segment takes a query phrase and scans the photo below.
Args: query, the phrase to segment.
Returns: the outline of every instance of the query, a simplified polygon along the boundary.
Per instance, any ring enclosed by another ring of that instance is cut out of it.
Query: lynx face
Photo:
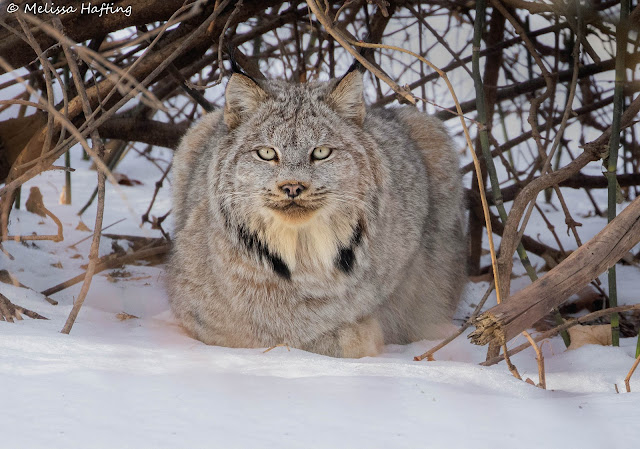
[[[218,198],[212,199],[234,226],[242,228],[280,256],[291,270],[302,260],[308,265],[333,266],[340,249],[348,244],[361,227],[367,211],[367,197],[374,187],[369,180],[374,180],[375,163],[366,152],[361,127],[364,116],[361,75],[353,71],[339,83],[298,85],[270,82],[261,86],[243,75],[233,74],[226,91],[225,122],[230,129],[230,144],[222,151],[216,166],[210,172],[219,174],[212,177]]]

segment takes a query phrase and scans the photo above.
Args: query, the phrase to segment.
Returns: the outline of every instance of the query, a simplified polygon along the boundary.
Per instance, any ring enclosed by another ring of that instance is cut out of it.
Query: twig
[[[536,353],[536,359],[538,367],[539,379],[538,386],[543,389],[546,389],[546,380],[544,364],[544,358],[540,349],[529,333],[525,331],[523,334],[529,342],[534,349]]]
[[[47,319],[47,318],[37,313],[30,310],[14,304],[10,301],[7,297],[0,293],[0,321],[14,322],[14,318],[18,320],[22,320],[21,313],[33,319]]]
[[[92,279],[99,257],[99,248],[102,224],[104,214],[105,192],[106,173],[100,170],[97,171],[98,181],[98,201],[93,240],[90,248],[88,269],[80,292],[73,305],[72,309],[62,330],[61,333],[65,334],[69,334],[72,327],[83,304],[90,287]],[[63,43],[62,47],[68,62],[78,94],[82,101],[84,116],[88,123],[93,122],[91,105],[87,93],[82,84],[80,73],[73,54],[68,46]],[[92,144],[93,149],[97,147],[96,155],[98,159],[103,160],[105,149],[100,137],[97,128],[91,134]],[[62,33],[62,26],[59,19],[54,19],[54,25],[58,27],[58,31]]]
[[[142,217],[142,224],[149,222],[149,215],[154,204],[158,193],[161,188],[162,188],[164,180],[165,180],[172,166],[172,163],[169,163],[163,173],[160,179],[155,184],[154,192],[148,208]]]
[[[93,237],[95,233],[92,233],[92,234],[82,239],[71,245],[69,245],[69,248],[74,248],[79,244]],[[103,228],[102,227],[102,232],[107,229],[126,220],[126,218],[121,218],[123,219],[118,220],[115,222]]]
[[[640,363],[640,356],[638,356],[635,361],[626,377],[624,381],[625,383],[626,390],[629,394],[631,392],[630,381],[631,377]]]

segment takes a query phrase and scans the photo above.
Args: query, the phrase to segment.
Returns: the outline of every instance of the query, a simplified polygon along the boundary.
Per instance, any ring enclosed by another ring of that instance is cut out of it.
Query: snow
[[[463,335],[436,354],[436,362],[416,362],[412,359],[438,342],[418,342],[405,346],[387,346],[381,356],[361,359],[335,359],[280,346],[264,354],[262,349],[232,349],[205,345],[188,337],[171,315],[166,298],[162,266],[127,265],[130,276],[111,282],[108,270],[95,276],[88,297],[69,336],[60,333],[81,284],[53,295],[60,305],[49,305],[38,292],[83,272],[91,240],[70,246],[91,234],[75,229],[81,219],[76,214],[95,187],[95,174],[73,149],[73,206],[57,204],[64,180],[62,172],[46,172],[23,187],[23,205],[31,185],[40,187],[47,207],[64,222],[64,242],[35,241],[36,247],[8,241],[4,246],[15,260],[0,254],[0,269],[7,269],[34,291],[0,283],[0,291],[15,303],[49,317],[48,321],[25,319],[12,324],[0,321],[0,375],[3,398],[0,426],[3,447],[10,448],[271,448],[303,447],[372,448],[563,447],[598,448],[636,442],[640,436],[640,373],[631,380],[632,393],[624,393],[624,379],[634,360],[635,338],[622,339],[620,348],[589,346],[566,352],[558,336],[543,345],[548,387],[547,392],[514,378],[503,364],[482,368],[486,348],[473,346]],[[125,219],[105,232],[159,237],[158,231],[138,227],[161,171],[139,156],[131,152],[119,172],[144,182],[142,186],[108,188],[104,226]],[[14,234],[56,234],[53,222],[21,210],[13,213],[9,231]],[[637,303],[640,284],[637,266],[618,266],[620,304]],[[487,282],[469,283],[457,317],[466,317],[487,288]],[[531,348],[512,358],[524,379],[538,380],[537,367]],[[604,219],[577,217],[583,242],[602,229]],[[541,218],[534,212],[530,226],[535,237],[550,245],[556,245]],[[568,200],[577,213],[590,210],[581,191],[567,191]],[[164,187],[151,214],[162,215],[170,208],[169,189]],[[552,223],[564,223],[562,213],[543,205]],[[575,248],[575,243],[558,225],[557,232],[566,248]],[[95,215],[95,204],[81,218],[91,228]],[[524,276],[513,279],[513,292],[530,283]],[[111,239],[103,239],[100,255],[111,253]],[[116,315],[123,312],[139,317],[121,321]],[[521,337],[510,343],[511,348],[525,341]],[[172,155],[168,150],[160,155],[167,162]],[[532,256],[533,264],[541,266],[542,260]],[[602,191],[593,194],[603,204]],[[495,295],[486,306],[495,304]]]

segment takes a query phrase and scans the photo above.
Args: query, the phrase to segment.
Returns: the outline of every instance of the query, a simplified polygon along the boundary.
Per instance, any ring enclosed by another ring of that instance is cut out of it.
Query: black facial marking
[[[290,270],[286,264],[280,257],[269,254],[268,259],[274,271],[279,275],[285,279],[290,280],[291,276]]]
[[[355,264],[355,254],[352,248],[344,248],[340,249],[337,260],[337,265],[340,270],[347,274],[348,274],[352,271]]]
[[[362,241],[364,225],[360,220],[354,230],[349,246],[340,248],[336,261],[336,264],[339,269],[346,274],[348,274],[352,272],[356,262],[355,249]]]
[[[285,279],[290,280],[291,278],[291,274],[290,270],[284,261],[277,255],[270,252],[266,244],[259,238],[257,234],[249,231],[242,225],[232,225],[230,218],[226,210],[224,208],[220,210],[225,219],[225,225],[230,229],[235,229],[239,240],[244,246],[248,253],[257,255],[260,260],[266,260],[271,266],[275,273]]]

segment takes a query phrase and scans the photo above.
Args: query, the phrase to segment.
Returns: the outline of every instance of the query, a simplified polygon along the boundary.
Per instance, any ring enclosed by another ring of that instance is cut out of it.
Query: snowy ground
[[[13,324],[0,322],[0,375],[3,403],[0,419],[3,448],[182,448],[283,447],[390,448],[544,447],[583,448],[623,447],[640,441],[640,373],[631,381],[632,394],[625,393],[623,380],[633,362],[635,339],[622,339],[620,348],[589,345],[567,353],[558,337],[544,345],[548,392],[514,379],[503,364],[487,368],[478,366],[487,349],[470,345],[463,336],[436,354],[436,362],[415,362],[411,359],[435,344],[425,341],[406,346],[388,346],[380,357],[355,360],[334,359],[279,347],[267,353],[252,349],[232,349],[207,346],[186,336],[170,314],[164,289],[162,267],[129,266],[130,276],[115,282],[107,277],[111,270],[95,276],[88,298],[70,335],[59,334],[80,284],[52,296],[61,303],[52,307],[36,292],[0,283],[0,291],[16,303],[45,315],[50,321],[26,319]],[[81,219],[76,214],[95,186],[95,174],[74,152],[73,206],[57,204],[65,176],[57,172],[46,173],[24,186],[23,204],[30,186],[39,185],[47,206],[64,222],[64,243],[36,242],[37,247],[10,242],[4,246],[16,258],[12,262],[0,253],[0,269],[8,269],[22,282],[38,292],[82,272],[80,266],[86,263],[90,239],[71,249],[70,245],[91,234],[75,229]],[[123,171],[131,178],[143,180],[143,186],[119,187],[124,199],[109,185],[105,225],[126,218],[106,232],[154,236],[160,233],[137,226],[161,173],[141,157],[131,153]],[[55,234],[55,224],[23,210],[12,214],[11,233]],[[639,303],[640,275],[638,267],[622,266],[618,268],[620,304]],[[584,242],[600,231],[605,219],[580,217],[591,209],[578,190],[569,197],[577,219],[585,224],[580,230]],[[537,367],[530,349],[513,358],[522,375],[537,381]],[[467,315],[488,285],[469,283],[459,316]],[[546,207],[566,248],[576,248],[559,224],[564,221],[558,213]],[[543,242],[554,244],[541,219],[533,215],[532,227]],[[159,216],[170,208],[167,189],[163,189],[154,212]],[[81,218],[92,228],[95,206]],[[111,240],[104,239],[101,255],[111,252]],[[520,289],[529,281],[518,277],[512,290]],[[122,321],[115,315],[123,312],[139,317]]]

